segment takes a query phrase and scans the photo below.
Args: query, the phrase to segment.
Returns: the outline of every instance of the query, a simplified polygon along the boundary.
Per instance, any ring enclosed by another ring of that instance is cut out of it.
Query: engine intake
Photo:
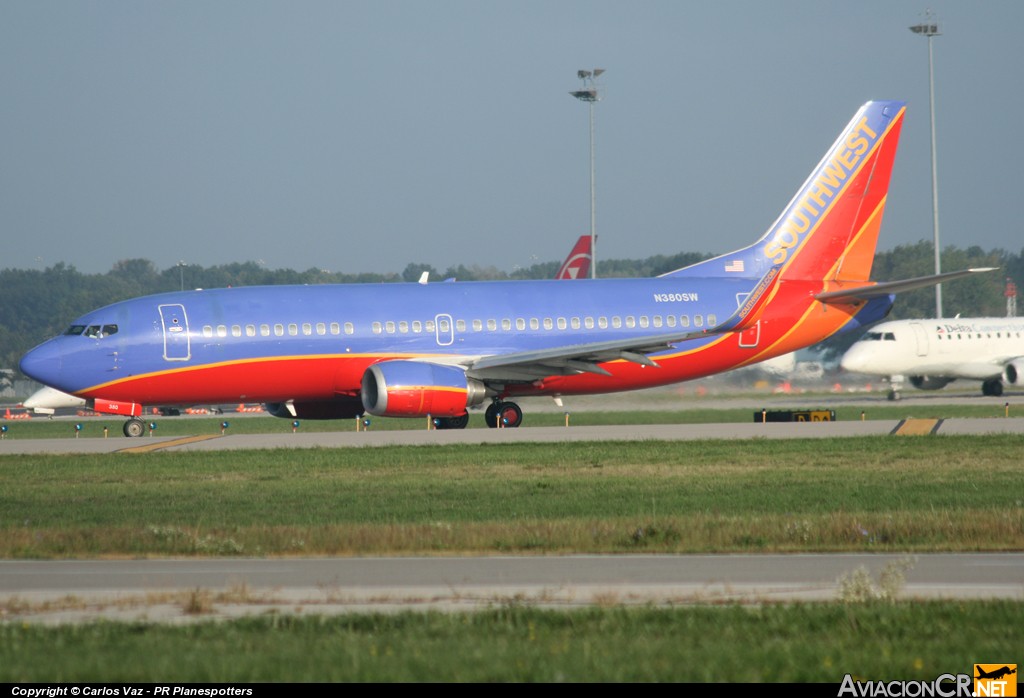
[[[431,363],[397,360],[373,364],[365,372],[362,379],[361,400],[366,411],[377,416],[408,417],[419,417],[429,415],[440,417],[459,416],[466,413],[467,407],[479,404],[486,398],[486,388],[480,381],[469,379],[461,368]]]

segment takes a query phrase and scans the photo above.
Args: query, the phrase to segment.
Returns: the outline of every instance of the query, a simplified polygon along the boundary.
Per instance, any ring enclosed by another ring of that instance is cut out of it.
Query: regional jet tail
[[[597,394],[671,384],[749,365],[814,344],[838,332],[873,323],[888,314],[894,295],[868,280],[905,110],[903,102],[877,101],[863,105],[776,220],[756,242],[746,248],[655,278],[469,282],[231,288],[168,293],[116,303],[75,319],[65,333],[30,351],[21,361],[21,371],[47,385],[89,401],[96,411],[126,415],[125,435],[142,435],[142,406],[263,402],[270,413],[287,418],[351,418],[365,413],[394,417],[430,417],[437,428],[464,428],[472,408],[486,406],[485,421],[491,427],[517,427],[523,418],[515,396]]]
[[[582,279],[589,277],[593,255],[593,238],[589,235],[584,235],[579,238],[556,274],[555,279]]]
[[[1002,396],[1005,386],[1024,383],[1024,319],[1009,317],[971,318],[903,320],[884,322],[872,328],[843,355],[840,366],[846,371],[884,377],[890,381],[889,400],[898,399],[907,377],[914,387],[925,390],[938,390],[957,379],[980,380],[983,394],[991,396]]]

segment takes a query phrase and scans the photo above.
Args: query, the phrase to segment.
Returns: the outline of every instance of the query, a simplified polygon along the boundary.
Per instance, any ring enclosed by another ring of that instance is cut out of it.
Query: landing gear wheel
[[[468,425],[469,419],[469,414],[468,413],[455,417],[450,417],[438,418],[435,423],[437,429],[464,429]]]
[[[141,437],[145,431],[145,424],[141,419],[133,418],[124,423],[123,432],[126,437]]]
[[[500,419],[502,428],[517,428],[522,422],[522,411],[516,403],[512,402],[497,402],[492,404],[485,410],[485,421],[488,427],[496,428]]]
[[[983,395],[997,397],[1003,395],[1003,385],[1001,380],[997,379],[991,379],[983,382],[982,387]]]

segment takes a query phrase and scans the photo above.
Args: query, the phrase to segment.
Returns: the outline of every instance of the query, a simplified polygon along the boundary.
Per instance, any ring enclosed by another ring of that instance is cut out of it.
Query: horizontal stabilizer
[[[864,301],[878,297],[934,285],[973,274],[993,271],[998,268],[975,268],[959,271],[895,281],[878,283],[830,291],[817,294],[814,299],[828,303],[847,303]]]

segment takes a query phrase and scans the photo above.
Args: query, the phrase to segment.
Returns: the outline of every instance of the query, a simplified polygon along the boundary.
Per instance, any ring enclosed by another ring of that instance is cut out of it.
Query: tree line
[[[65,330],[72,320],[90,310],[132,297],[184,289],[258,285],[415,282],[425,270],[434,281],[446,279],[469,280],[553,279],[561,261],[545,262],[507,272],[493,267],[454,265],[442,271],[423,263],[409,263],[402,272],[349,274],[329,272],[314,268],[303,271],[268,268],[253,261],[208,267],[180,264],[161,270],[147,259],[119,260],[107,273],[85,274],[62,262],[43,270],[0,269],[0,368],[16,368],[20,358],[29,348]],[[942,256],[943,271],[986,266],[999,267],[998,271],[948,283],[942,287],[945,316],[1005,316],[1005,281],[1024,279],[1024,252],[986,251],[976,246],[965,249],[945,247]],[[930,275],[934,267],[932,243],[923,241],[876,254],[872,278],[883,281]],[[602,277],[652,277],[710,258],[711,254],[685,252],[674,255],[658,255],[642,259],[600,260],[599,270]],[[935,290],[927,288],[900,295],[890,318],[935,317]],[[837,355],[858,337],[852,332],[815,347],[828,355]]]

